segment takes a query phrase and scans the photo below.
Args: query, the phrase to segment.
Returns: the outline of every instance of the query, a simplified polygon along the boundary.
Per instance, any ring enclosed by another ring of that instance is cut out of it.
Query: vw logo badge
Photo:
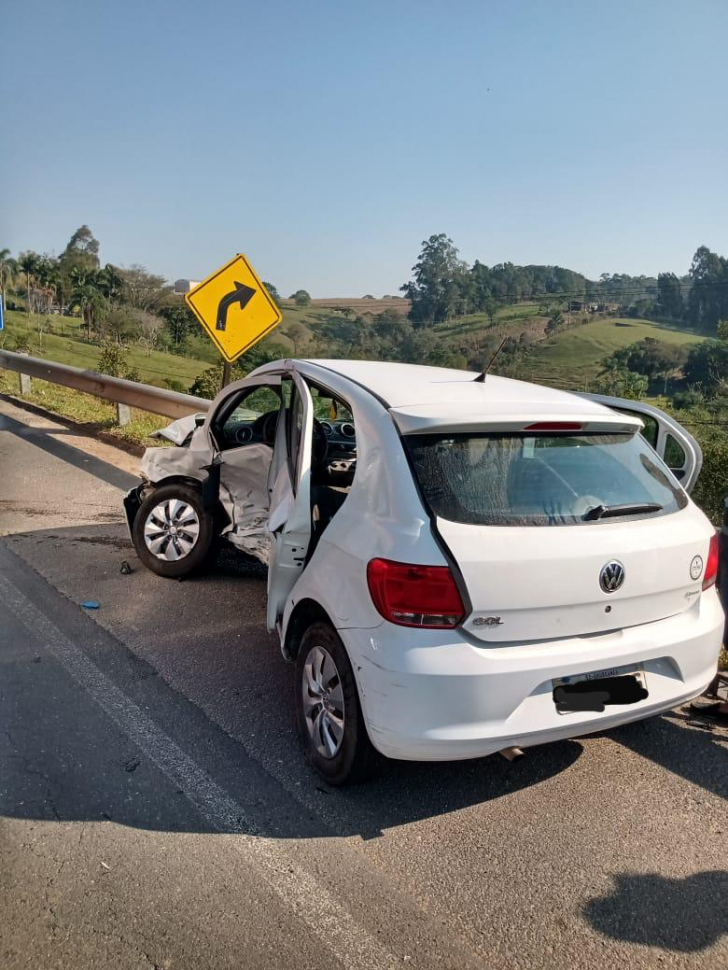
[[[701,556],[697,555],[692,560],[690,567],[690,575],[693,580],[697,580],[701,576],[703,568],[703,561]]]
[[[625,575],[625,570],[623,564],[618,561],[612,560],[602,567],[599,578],[600,587],[606,593],[612,593],[618,590],[622,586]]]

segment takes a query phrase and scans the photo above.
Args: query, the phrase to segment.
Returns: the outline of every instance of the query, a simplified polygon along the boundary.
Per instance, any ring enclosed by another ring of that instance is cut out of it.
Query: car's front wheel
[[[337,786],[364,780],[370,775],[375,763],[375,752],[368,736],[363,718],[353,671],[344,646],[336,631],[327,623],[317,622],[309,626],[302,638],[296,661],[295,684],[295,698],[297,725],[308,759],[313,766],[329,784]]]
[[[216,537],[214,515],[204,507],[201,494],[192,487],[180,484],[171,484],[153,488],[145,497],[135,518],[132,533],[135,549],[139,558],[145,566],[158,575],[169,578],[178,578],[194,571],[209,561]]]

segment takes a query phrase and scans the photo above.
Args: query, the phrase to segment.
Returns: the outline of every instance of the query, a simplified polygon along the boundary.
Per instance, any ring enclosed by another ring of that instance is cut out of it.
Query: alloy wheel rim
[[[177,561],[188,556],[196,544],[199,536],[200,524],[198,514],[190,504],[180,499],[170,499],[156,505],[148,515],[144,528],[144,540],[149,551],[158,559],[169,562]]]
[[[339,673],[334,660],[324,647],[314,646],[308,653],[303,669],[302,682],[303,713],[310,740],[318,753],[328,760],[334,758],[340,749],[344,738],[345,723],[344,719],[345,709],[343,687]]]

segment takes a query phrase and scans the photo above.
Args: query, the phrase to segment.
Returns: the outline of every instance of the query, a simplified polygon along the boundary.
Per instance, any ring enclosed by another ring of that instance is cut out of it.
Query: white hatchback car
[[[704,691],[715,673],[724,620],[715,587],[718,549],[714,528],[687,495],[700,470],[701,454],[695,440],[666,414],[636,402],[567,393],[527,383],[455,370],[380,362],[284,360],[266,365],[218,394],[208,413],[180,420],[161,433],[181,447],[148,449],[142,461],[143,482],[124,501],[139,559],[161,576],[178,576],[204,566],[221,537],[268,564],[268,628],[279,632],[284,657],[296,663],[295,700],[299,729],[311,762],[331,784],[341,784],[366,772],[375,750],[392,758],[416,760],[466,759],[599,731],[674,708]]]

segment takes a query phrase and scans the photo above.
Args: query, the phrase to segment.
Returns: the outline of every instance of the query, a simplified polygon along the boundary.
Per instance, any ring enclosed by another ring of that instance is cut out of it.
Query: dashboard
[[[355,429],[353,423],[345,420],[332,422],[325,420],[318,422],[325,433],[328,445],[327,454],[329,459],[352,459],[356,457],[356,446]]]

